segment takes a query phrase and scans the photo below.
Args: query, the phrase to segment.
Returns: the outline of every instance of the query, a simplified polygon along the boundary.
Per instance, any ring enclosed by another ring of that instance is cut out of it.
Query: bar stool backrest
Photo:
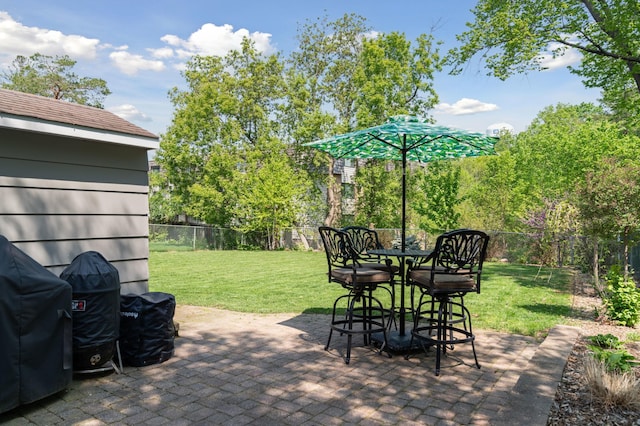
[[[489,237],[486,233],[477,230],[463,229],[458,229],[440,235],[437,239],[435,247],[431,259],[433,263],[431,267],[432,281],[436,274],[447,274],[475,276],[476,282],[476,291],[480,293],[481,272],[486,255]]]
[[[331,281],[331,270],[334,268],[341,268],[350,267],[357,266],[357,254],[355,253],[351,239],[347,233],[333,227],[321,226],[319,231],[324,247],[327,259],[329,271],[329,281]]]
[[[359,261],[380,262],[380,256],[368,254],[368,251],[374,249],[383,249],[382,245],[379,240],[377,232],[374,230],[366,227],[358,226],[349,226],[341,229],[350,236],[352,242],[354,251],[357,253]]]

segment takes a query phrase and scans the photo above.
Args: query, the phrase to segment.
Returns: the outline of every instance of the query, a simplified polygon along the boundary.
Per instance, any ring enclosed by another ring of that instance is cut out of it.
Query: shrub
[[[622,348],[623,344],[616,335],[609,334],[599,334],[595,336],[589,336],[588,338],[591,343],[596,346],[601,348],[612,349],[617,349]]]
[[[599,335],[587,337],[592,344],[588,346],[592,352],[593,358],[603,363],[609,372],[627,372],[638,364],[632,354],[623,349],[623,343],[617,336],[610,334],[597,334]]]
[[[415,235],[410,235],[405,237],[405,248],[408,250],[420,250],[421,246],[420,242]],[[397,238],[392,241],[392,249],[401,249],[401,238]]]
[[[588,346],[593,352],[593,358],[594,358],[603,363],[609,372],[618,372],[622,373],[631,371],[632,368],[638,364],[635,360],[634,356],[625,350],[621,349],[617,350],[609,350],[594,346]]]
[[[624,326],[632,327],[636,325],[640,318],[640,293],[632,280],[626,280],[613,268],[607,275],[607,289],[605,293],[603,301],[607,309],[607,314],[610,319]]]

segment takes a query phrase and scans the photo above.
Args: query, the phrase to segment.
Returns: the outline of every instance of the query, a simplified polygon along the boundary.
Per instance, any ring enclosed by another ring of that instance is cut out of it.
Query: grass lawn
[[[150,252],[149,266],[150,270],[149,290],[174,294],[178,304],[204,306],[244,312],[267,313],[329,313],[336,297],[345,292],[338,284],[326,282],[326,258],[323,252],[285,251],[175,251]],[[480,294],[467,294],[465,303],[472,313],[474,328],[541,337],[554,325],[568,322],[571,311],[571,272],[567,270],[524,265],[497,263],[485,263]]]

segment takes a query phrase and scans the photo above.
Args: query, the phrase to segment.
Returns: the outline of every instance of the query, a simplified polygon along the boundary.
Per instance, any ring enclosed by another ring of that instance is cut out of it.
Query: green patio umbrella
[[[446,159],[470,157],[495,154],[494,146],[498,139],[479,133],[441,126],[431,124],[415,116],[403,115],[397,115],[389,118],[384,124],[331,137],[305,144],[324,151],[336,158],[361,159],[381,159],[400,160],[402,164],[402,222],[401,249],[405,251],[406,229],[406,171],[407,161],[428,162]]]

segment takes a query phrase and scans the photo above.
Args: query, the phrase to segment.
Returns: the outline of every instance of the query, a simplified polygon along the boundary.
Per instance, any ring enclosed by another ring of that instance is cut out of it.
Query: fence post
[[[196,249],[196,233],[197,227],[194,226],[193,229],[193,244],[192,244],[194,252]]]

